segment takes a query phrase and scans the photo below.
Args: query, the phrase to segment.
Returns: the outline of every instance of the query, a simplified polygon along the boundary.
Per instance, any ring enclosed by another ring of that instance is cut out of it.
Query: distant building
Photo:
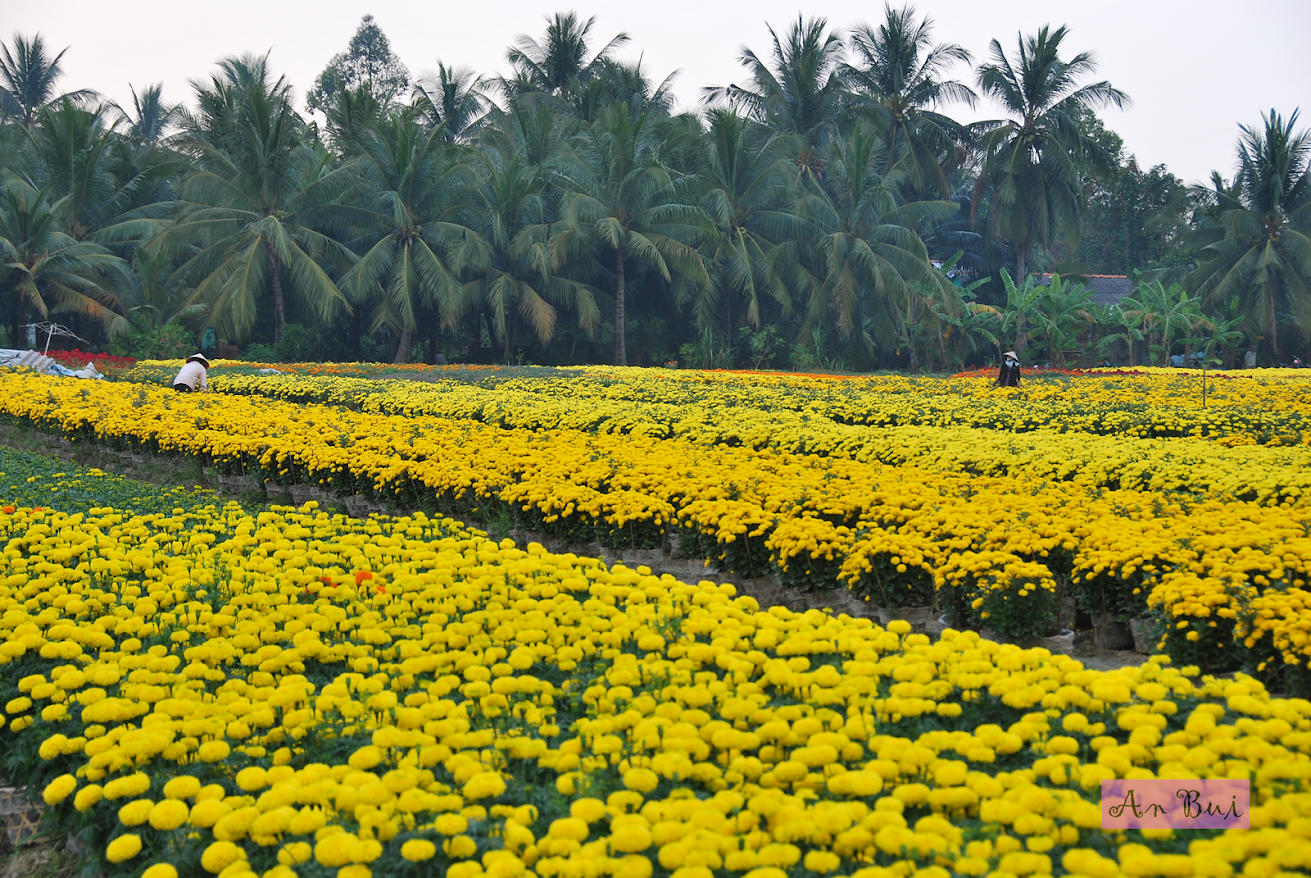
[[[1069,280],[1081,283],[1092,291],[1091,301],[1095,304],[1106,307],[1118,305],[1120,300],[1131,293],[1131,281],[1127,275],[1101,275],[1097,274],[1081,275],[1067,275]],[[1036,284],[1045,286],[1050,284],[1052,274],[1034,273]]]

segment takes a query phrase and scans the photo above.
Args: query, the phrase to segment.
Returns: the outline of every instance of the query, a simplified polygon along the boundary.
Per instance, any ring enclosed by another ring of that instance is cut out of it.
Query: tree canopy
[[[949,369],[994,361],[1004,349],[1059,366],[1105,360],[1168,362],[1189,347],[1252,343],[1271,364],[1304,349],[1311,334],[1311,141],[1295,110],[1240,127],[1235,174],[1188,187],[1163,165],[1143,167],[1096,113],[1129,103],[1064,26],[1045,26],[992,45],[983,60],[935,36],[935,22],[909,5],[885,6],[879,19],[843,27],[803,15],[770,27],[767,45],[741,47],[739,80],[705,88],[694,111],[678,111],[671,92],[674,72],[650,70],[628,36],[570,12],[548,16],[541,34],[513,36],[502,76],[438,60],[413,78],[370,15],[310,87],[302,109],[271,55],[226,58],[179,96],[146,84],[121,108],[86,90],[62,92],[62,58],[38,34],[0,43],[0,309],[6,344],[20,344],[23,324],[57,315],[94,343],[157,349],[160,332],[252,356],[626,364],[848,369],[887,367]],[[995,120],[963,125],[952,113],[992,106]],[[1104,274],[1126,278],[1111,299],[1093,293]]]

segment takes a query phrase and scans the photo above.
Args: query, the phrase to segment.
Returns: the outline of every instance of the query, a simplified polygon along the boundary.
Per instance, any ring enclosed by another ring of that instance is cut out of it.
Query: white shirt
[[[188,361],[181,369],[173,381],[174,385],[183,384],[194,390],[207,391],[206,370],[202,364],[196,361]]]

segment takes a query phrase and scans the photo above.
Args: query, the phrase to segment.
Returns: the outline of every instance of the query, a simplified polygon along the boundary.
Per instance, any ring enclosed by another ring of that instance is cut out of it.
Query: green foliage
[[[189,508],[210,498],[209,492],[175,488],[166,489],[64,462],[38,454],[0,445],[0,490],[6,504],[22,507],[55,507],[68,514],[85,513],[91,509],[108,506],[140,513],[169,513],[176,507]]]
[[[16,36],[0,53],[0,314],[13,345],[24,323],[57,318],[96,345],[131,330],[130,349],[150,353],[146,326],[176,323],[225,345],[250,345],[261,360],[446,358],[479,363],[619,363],[813,369],[956,369],[1030,346],[1054,366],[1084,364],[1111,343],[1137,342],[1157,364],[1182,347],[1218,351],[1243,331],[1271,363],[1311,336],[1311,216],[1307,134],[1272,110],[1260,128],[1242,128],[1238,175],[1186,191],[1163,165],[1143,170],[1093,110],[1127,100],[1096,73],[1090,53],[1067,55],[1065,27],[1041,28],[1008,54],[997,40],[975,72],[977,91],[951,78],[953,65],[973,62],[961,46],[933,41],[933,22],[910,7],[887,7],[876,21],[841,36],[818,17],[771,28],[765,52],[743,47],[741,84],[707,89],[705,115],[675,114],[669,81],[614,56],[628,35],[597,43],[592,19],[556,13],[540,36],[518,36],[507,54],[513,73],[496,81],[442,63],[411,81],[376,22],[366,15],[346,50],[332,58],[308,96],[313,122],[297,113],[291,84],[275,75],[267,57],[225,58],[180,110],[156,85],[133,91],[131,106],[97,105],[90,93],[59,94],[60,60],[38,37]],[[1025,285],[1031,266],[1066,276],[1111,272],[1185,286],[1189,296],[1142,308],[1098,309],[1078,284]],[[947,114],[952,102],[973,106],[980,96],[1001,105],[1003,119],[966,126]],[[304,326],[316,343],[283,336]]]
[[[1239,298],[1249,334],[1267,339],[1272,360],[1279,358],[1278,327],[1282,314],[1303,333],[1311,333],[1311,133],[1294,131],[1299,114],[1295,111],[1287,120],[1272,110],[1263,120],[1263,130],[1243,126],[1238,152],[1239,170],[1231,190],[1216,186],[1215,215],[1202,215],[1195,237],[1204,244],[1198,269],[1189,277],[1189,288],[1212,306],[1231,297]]]
[[[305,326],[292,323],[285,327],[283,338],[275,347],[279,362],[309,362],[317,359],[318,345],[311,331]]]
[[[113,340],[108,346],[107,351],[115,356],[130,357],[138,359],[174,359],[185,358],[196,351],[196,343],[193,333],[177,323],[168,323],[161,326],[147,326],[136,328]]]
[[[409,72],[403,63],[393,55],[388,39],[371,15],[364,15],[345,52],[334,55],[305,98],[310,110],[324,110],[344,91],[352,91],[364,85],[368,88],[371,95],[383,103],[399,98],[409,88]]]

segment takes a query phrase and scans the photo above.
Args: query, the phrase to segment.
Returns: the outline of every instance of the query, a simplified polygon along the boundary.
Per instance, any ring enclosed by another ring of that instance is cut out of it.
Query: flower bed
[[[320,406],[220,395],[181,396],[146,386],[110,384],[79,388],[33,376],[0,375],[0,409],[65,433],[153,452],[190,454],[230,472],[246,470],[287,484],[320,483],[342,494],[361,492],[413,508],[462,517],[505,514],[517,525],[572,540],[598,539],[613,547],[648,548],[679,532],[684,547],[745,578],[775,569],[791,584],[811,591],[847,584],[864,596],[921,592],[930,571],[938,603],[958,625],[989,627],[1017,640],[1042,635],[1053,623],[1058,588],[1074,589],[1085,611],[1156,617],[1162,647],[1178,661],[1218,670],[1245,669],[1301,691],[1300,671],[1311,647],[1298,633],[1306,619],[1297,608],[1311,567],[1311,523],[1304,508],[1218,500],[1190,503],[1152,492],[1094,490],[1074,484],[950,474],[841,459],[574,431],[507,430],[477,422],[357,413]]]
[[[495,387],[476,386],[464,381],[382,381],[365,378],[256,375],[245,368],[233,373],[217,363],[212,384],[218,392],[343,405],[369,411],[470,418],[507,426],[550,429],[560,427],[786,448],[809,453],[857,453],[869,433],[862,427],[964,427],[1011,433],[1052,431],[1135,438],[1200,438],[1225,443],[1295,446],[1310,442],[1311,373],[1290,369],[1291,375],[1225,379],[1212,389],[1208,407],[1201,407],[1200,378],[1147,374],[1076,381],[1060,376],[1037,381],[1019,391],[977,379],[939,379],[892,376],[836,380],[806,376],[765,375],[752,381],[733,374],[591,367],[560,372],[561,377],[496,379]],[[169,384],[176,367],[142,363],[127,376],[143,383]]]
[[[76,370],[84,368],[88,363],[94,364],[97,370],[108,377],[118,377],[132,369],[139,362],[133,357],[119,357],[102,353],[90,353],[75,349],[70,351],[58,350],[49,351],[47,355],[64,367]]]
[[[107,875],[340,876],[447,874],[455,878],[611,875],[617,878],[772,878],[985,875],[1276,875],[1311,857],[1302,815],[1311,738],[1311,703],[1273,698],[1255,680],[1202,678],[1161,658],[1110,674],[1086,670],[1076,661],[948,630],[936,645],[907,626],[757,608],[727,585],[687,584],[585,559],[512,548],[424,515],[356,522],[307,508],[250,514],[233,505],[142,517],[99,507],[82,516],[20,508],[1,513],[0,646],[3,754],[12,772],[42,791],[50,827],[73,832],[96,852]],[[1102,778],[1251,778],[1251,831],[1102,831],[1098,801]]]

